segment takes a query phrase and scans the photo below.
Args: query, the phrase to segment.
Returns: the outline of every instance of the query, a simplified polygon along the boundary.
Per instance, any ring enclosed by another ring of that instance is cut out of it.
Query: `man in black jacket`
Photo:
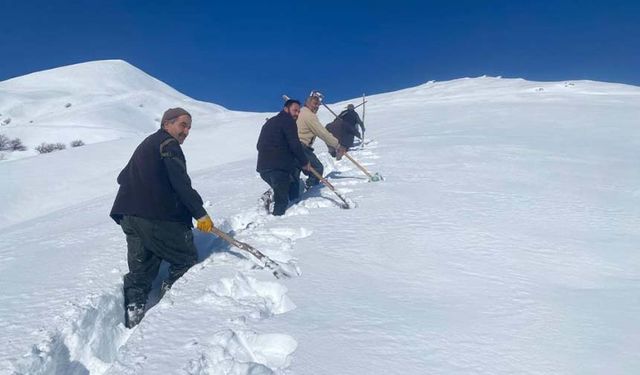
[[[334,121],[326,125],[325,127],[348,151],[350,147],[353,147],[353,138],[363,139],[358,130],[358,125],[362,126],[362,130],[364,133],[364,124],[353,107],[353,104],[349,104],[346,110],[342,111]],[[336,149],[329,146],[329,154],[334,157],[336,157]]]
[[[349,124],[353,124],[355,132],[360,139],[361,137],[357,127],[359,125],[361,129],[363,135],[365,131],[365,127],[363,122],[356,111],[353,104],[349,104],[345,110],[338,115],[338,117],[344,120]]]
[[[299,194],[299,169],[309,170],[309,161],[304,152],[298,136],[296,120],[300,111],[300,101],[290,99],[285,102],[283,110],[266,122],[261,129],[257,145],[258,155],[257,170],[263,180],[269,184],[273,191],[274,208],[273,215],[279,216],[284,214],[290,201],[298,200]]]
[[[358,130],[358,125],[362,128],[363,134],[365,129],[364,124],[355,110],[353,105],[349,104],[346,110],[340,113],[334,121],[326,126],[326,129],[335,137],[339,140],[340,144],[344,146],[347,150],[351,147],[353,147],[354,137],[361,139],[363,138]],[[336,152],[334,148],[328,146],[329,153],[334,157],[336,156]]]
[[[187,171],[185,158],[180,146],[188,136],[192,121],[189,113],[181,108],[171,108],[164,113],[159,130],[145,139],[136,149],[128,163],[119,175],[117,181],[120,186],[110,216],[122,227],[127,239],[129,273],[124,276],[125,324],[129,329],[138,324],[144,315],[146,302],[153,282],[158,273],[162,259],[170,264],[168,279],[163,282],[161,292],[166,292],[178,278],[197,262],[197,252],[193,242],[192,227],[192,218],[196,218],[198,230],[209,231],[213,228],[213,222],[203,207],[203,202],[200,196],[192,187]]]

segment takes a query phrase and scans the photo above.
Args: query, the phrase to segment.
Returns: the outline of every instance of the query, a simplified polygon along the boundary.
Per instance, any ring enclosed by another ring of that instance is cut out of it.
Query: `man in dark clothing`
[[[349,104],[346,110],[340,113],[334,121],[326,126],[326,129],[335,137],[339,140],[340,144],[344,146],[348,150],[351,146],[353,148],[354,138],[363,139],[358,129],[359,124],[364,134],[364,124],[355,110],[353,105]],[[330,153],[334,158],[336,155],[336,151],[333,147],[328,147]]]
[[[274,207],[272,215],[279,216],[284,214],[290,201],[296,201],[299,197],[299,169],[309,170],[309,161],[304,152],[298,136],[296,122],[300,109],[300,102],[291,98],[285,102],[283,110],[266,122],[262,127],[257,144],[258,155],[257,170],[263,180],[269,184],[273,191]]]
[[[126,236],[128,248],[127,254],[129,271],[124,277],[125,324],[129,329],[138,324],[144,315],[146,301],[153,281],[157,275],[162,259],[170,263],[168,279],[163,282],[161,292],[162,294],[171,288],[172,284],[197,262],[197,252],[193,242],[192,227],[192,218],[196,218],[198,230],[209,231],[213,228],[213,222],[203,207],[203,202],[200,196],[192,187],[187,171],[185,158],[180,146],[188,135],[191,125],[191,115],[182,108],[171,108],[164,113],[159,130],[145,139],[136,149],[128,163],[118,176],[117,181],[120,186],[110,215],[122,228]]]
[[[338,117],[343,119],[350,124],[359,125],[361,129],[361,133],[364,134],[365,130],[364,122],[361,119],[358,114],[355,110],[354,104],[349,104],[345,110],[338,115]],[[358,130],[356,125],[356,127],[356,133]]]

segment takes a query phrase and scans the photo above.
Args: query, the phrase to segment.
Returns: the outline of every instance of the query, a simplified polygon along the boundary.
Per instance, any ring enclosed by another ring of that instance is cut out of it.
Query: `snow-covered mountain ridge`
[[[0,82],[0,132],[12,138],[19,137],[30,150],[5,156],[13,158],[35,155],[33,148],[43,142],[51,143],[56,142],[68,143],[79,138],[88,144],[145,134],[157,127],[163,110],[169,107],[178,105],[187,106],[198,116],[224,115],[227,111],[221,106],[194,100],[121,60],[107,60],[77,64],[30,74]]]

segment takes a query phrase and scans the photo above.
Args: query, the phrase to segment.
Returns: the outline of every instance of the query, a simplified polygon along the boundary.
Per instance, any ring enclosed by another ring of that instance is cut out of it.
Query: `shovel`
[[[347,201],[345,197],[341,195],[329,181],[321,175],[312,167],[311,166],[310,171],[310,172],[316,176],[320,181],[336,194],[337,197],[344,203],[340,205],[341,208],[348,209],[352,208],[352,207]]]
[[[373,175],[364,167],[354,159],[347,153],[343,154],[366,175],[369,177],[369,181],[375,182],[384,180],[384,178],[378,173],[373,174]]]
[[[300,274],[296,266],[291,264],[281,264],[273,260],[258,250],[246,243],[239,241],[215,227],[213,227],[210,232],[216,235],[232,245],[249,253],[259,261],[262,268],[269,269],[277,279],[286,278],[290,278],[294,275],[300,275]]]

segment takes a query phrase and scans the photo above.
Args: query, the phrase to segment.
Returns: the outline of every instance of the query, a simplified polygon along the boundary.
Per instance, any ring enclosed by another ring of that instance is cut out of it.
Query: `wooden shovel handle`
[[[257,258],[262,261],[269,259],[263,254],[259,251],[248,244],[237,240],[226,233],[215,227],[211,228],[211,232],[224,240],[233,246],[249,252]]]
[[[334,116],[334,117],[338,118],[338,115],[329,107],[323,102],[321,102],[322,105],[331,112]]]
[[[311,173],[315,175],[320,181],[332,190],[335,191],[335,187],[327,180],[321,175],[312,167],[310,167],[310,169]]]
[[[345,156],[352,162],[364,173],[370,178],[370,179],[374,177],[360,164],[347,153],[345,153],[344,156]]]

